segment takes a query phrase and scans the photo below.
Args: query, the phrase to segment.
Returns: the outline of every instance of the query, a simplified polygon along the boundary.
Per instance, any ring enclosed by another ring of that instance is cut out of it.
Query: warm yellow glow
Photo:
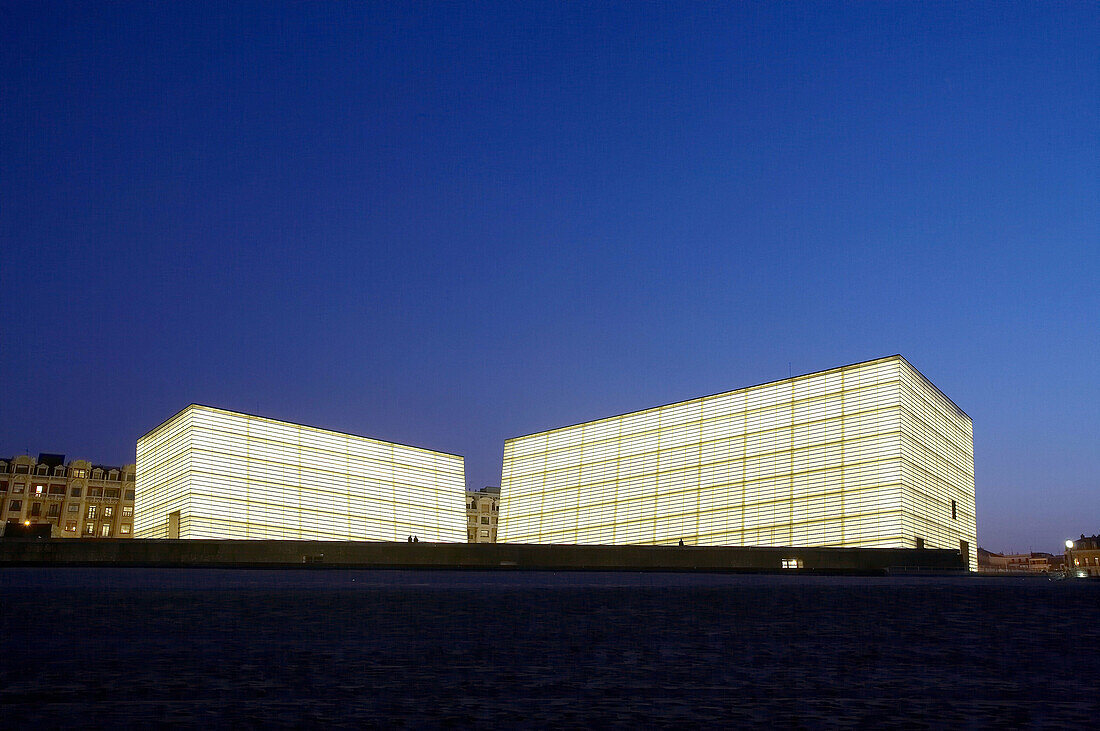
[[[167,538],[169,513],[179,511],[179,538],[358,540],[403,540],[414,534],[424,541],[466,542],[465,489],[463,457],[202,406],[192,405],[138,440],[134,536],[140,538]]]
[[[1065,547],[1068,549],[1072,549],[1074,546],[1074,541],[1070,540],[1066,540],[1065,543]]]
[[[971,420],[903,359],[896,356],[508,440],[505,444],[498,540],[503,542],[581,544],[658,544],[725,545],[915,547],[920,538],[928,548],[958,549],[965,540],[971,568],[977,566]]]

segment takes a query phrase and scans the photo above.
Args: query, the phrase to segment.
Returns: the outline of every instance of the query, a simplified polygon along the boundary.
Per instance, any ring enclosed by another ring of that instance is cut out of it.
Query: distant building
[[[497,539],[497,528],[500,493],[500,487],[485,487],[480,490],[468,492],[466,497],[467,507],[468,531],[468,543],[495,543]]]
[[[135,465],[111,466],[80,460],[65,462],[65,455],[43,453],[36,459],[28,455],[17,456],[0,461],[0,517],[5,522],[29,526],[50,524],[52,536],[68,538],[128,538],[133,537],[135,493]]]
[[[1024,572],[1048,572],[1062,569],[1063,557],[1044,552],[1032,552],[1012,554],[1004,554],[992,552],[979,548],[978,553],[978,565],[980,571],[993,572],[1015,571]]]
[[[1067,542],[1065,558],[1067,569],[1074,572],[1078,575],[1085,574],[1089,576],[1100,576],[1100,534],[1087,537],[1082,534],[1079,539]]]
[[[284,539],[347,541],[404,541],[413,535],[423,542],[463,542],[465,477],[463,457],[456,455],[192,404],[137,441],[137,538]]]

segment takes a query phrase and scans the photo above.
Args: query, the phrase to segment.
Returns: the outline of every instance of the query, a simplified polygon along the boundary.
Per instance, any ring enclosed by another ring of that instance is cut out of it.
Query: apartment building
[[[477,491],[469,491],[467,495],[468,543],[495,543],[497,539],[497,527],[500,498],[500,487],[487,487]]]
[[[135,490],[135,465],[111,466],[78,459],[66,462],[65,455],[42,453],[36,459],[26,454],[0,460],[0,521],[28,525],[50,524],[52,536],[67,538],[131,538],[133,533]]]

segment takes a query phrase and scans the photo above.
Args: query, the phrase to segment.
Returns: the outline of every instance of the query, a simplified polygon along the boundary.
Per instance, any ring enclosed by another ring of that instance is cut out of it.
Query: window
[[[45,475],[48,471],[48,467],[45,465],[39,465],[36,470],[36,474]]]
[[[8,508],[9,512],[16,512],[21,510],[21,500],[13,500],[9,502]]]
[[[103,489],[98,487],[93,487],[89,489],[89,497],[102,497]]]
[[[93,505],[89,505],[87,509],[87,518],[92,519],[96,518],[97,506]]]
[[[111,530],[111,526],[108,524],[101,525],[100,536],[103,537],[109,537]]]
[[[70,497],[81,497],[82,493],[82,488],[78,487],[73,487],[70,491]]]
[[[85,528],[85,534],[94,535],[95,527],[94,523],[86,523]]]
[[[64,469],[63,467],[59,465],[59,466],[55,467],[53,475],[57,476],[64,476]]]
[[[955,521],[957,518],[957,504],[955,500],[951,500],[951,518]]]
[[[485,538],[489,537],[489,530],[487,529],[482,529],[480,535],[481,533],[481,537],[485,537]]]
[[[104,492],[105,497],[111,499],[118,499],[120,492],[118,488],[106,488]]]
[[[49,495],[54,496],[64,496],[65,492],[65,485],[61,484],[53,484],[49,486]]]
[[[15,483],[13,490],[13,494],[22,494],[24,491],[24,483]]]
[[[114,510],[112,506],[106,506],[104,509],[103,514],[105,518],[109,518],[113,517],[113,512]]]
[[[46,490],[46,486],[43,484],[34,484],[34,493],[36,496],[40,496],[44,494]]]
[[[120,527],[120,533],[125,535],[130,533],[131,526],[127,524],[122,524]]]
[[[66,521],[65,530],[69,532],[75,532],[77,524],[76,521]]]
[[[85,478],[87,473],[85,469],[72,469],[72,477],[77,478]]]
[[[60,513],[60,504],[56,503],[53,503],[48,506],[47,517],[59,517]]]
[[[0,481],[0,492],[6,492],[8,488],[8,482],[6,481]]]
[[[24,464],[16,465],[15,472],[25,474],[29,473],[28,465]]]
[[[915,541],[915,547],[918,549],[924,549],[925,545],[924,539],[916,536]]]
[[[481,524],[486,525],[490,524],[489,523],[489,518],[484,516],[482,517],[481,518]]]
[[[124,499],[130,501],[134,501],[135,497],[135,490],[126,490]]]
[[[127,518],[132,517],[133,513],[133,506],[124,506],[122,509],[122,516]]]
[[[33,502],[31,508],[30,515],[36,517],[41,515],[41,508],[42,504],[38,502]]]
[[[71,513],[75,513],[79,512],[80,507],[78,503],[70,503],[67,508],[67,512]]]
[[[795,558],[787,558],[782,560],[781,565],[783,569],[799,569],[803,568],[803,563],[801,559]]]

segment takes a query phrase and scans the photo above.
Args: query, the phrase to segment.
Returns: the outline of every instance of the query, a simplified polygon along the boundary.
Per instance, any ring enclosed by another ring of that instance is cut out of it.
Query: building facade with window
[[[295,539],[354,541],[404,541],[411,535],[422,541],[465,542],[464,461],[460,456],[193,404],[143,436],[137,443],[137,518],[135,529],[138,538]]]
[[[471,491],[466,494],[467,511],[467,539],[469,543],[495,543],[497,539],[497,531],[500,495],[500,487],[487,486],[477,491]]]
[[[976,569],[976,530],[972,428],[970,418],[901,356],[897,355],[507,440],[504,449],[499,535],[500,542],[579,544],[657,544],[836,547],[936,548],[961,550]]]
[[[25,525],[50,524],[52,536],[70,538],[133,538],[135,491],[135,465],[114,466],[97,464],[84,460],[65,461],[65,455],[43,453],[36,459],[27,454],[0,461],[0,521]]]
[[[1100,577],[1100,535],[1086,536],[1082,534],[1079,539],[1066,542],[1065,565],[1067,570],[1078,576],[1086,576]]]

